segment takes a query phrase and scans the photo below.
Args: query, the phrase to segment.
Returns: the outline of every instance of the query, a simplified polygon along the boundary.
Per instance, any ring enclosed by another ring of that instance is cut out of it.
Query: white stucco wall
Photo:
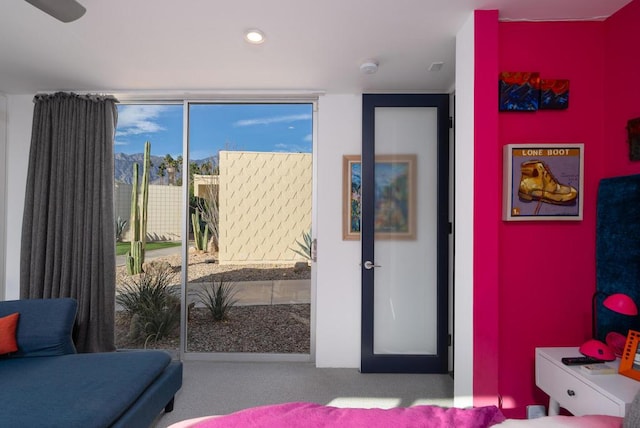
[[[33,112],[33,95],[7,95],[8,125],[6,156],[6,175],[7,179],[6,196],[6,283],[5,296],[7,300],[19,298],[19,277],[21,230],[29,152]]]
[[[456,39],[456,85],[455,122],[456,137],[455,160],[455,216],[454,220],[455,230],[455,247],[454,276],[455,280],[454,359],[454,404],[459,407],[473,406],[473,278],[474,174],[474,55],[475,48],[474,37],[474,15],[472,14],[458,33]]]
[[[343,154],[361,154],[362,104],[362,95],[346,94],[320,96],[318,111],[318,122],[317,163],[318,173],[317,186],[317,230],[318,248],[316,305],[317,311],[316,328],[316,366],[321,367],[360,367],[360,336],[361,316],[360,270],[359,266],[361,252],[360,241],[342,241],[342,178],[341,167]]]
[[[5,280],[5,244],[6,224],[5,220],[6,198],[6,160],[5,156],[7,140],[6,138],[7,128],[7,100],[4,94],[0,92],[0,297],[4,296]]]

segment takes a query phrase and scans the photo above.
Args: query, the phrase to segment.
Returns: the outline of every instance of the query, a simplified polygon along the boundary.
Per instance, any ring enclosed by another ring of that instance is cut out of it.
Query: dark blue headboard
[[[599,184],[597,204],[596,249],[596,270],[597,290],[606,295],[618,292],[628,294],[640,308],[640,174],[602,179]],[[598,297],[597,308],[598,339],[602,340],[609,331],[616,331],[625,335],[629,329],[640,330],[640,318],[616,314],[602,306],[602,297]]]

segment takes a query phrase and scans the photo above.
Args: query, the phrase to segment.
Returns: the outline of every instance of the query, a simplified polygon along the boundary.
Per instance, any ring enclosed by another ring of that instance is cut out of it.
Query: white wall
[[[346,154],[361,154],[362,104],[362,95],[346,94],[320,96],[318,108],[318,131],[317,154],[318,173],[317,208],[317,230],[318,248],[316,305],[317,314],[316,325],[316,366],[321,367],[360,367],[360,337],[361,315],[360,270],[359,264],[361,252],[360,241],[342,241],[342,156]]]
[[[473,265],[474,157],[474,20],[473,13],[458,33],[456,39],[456,80],[455,127],[456,133],[455,162],[455,215],[454,219],[455,233],[454,287],[455,291],[454,350],[454,404],[459,407],[473,406]]]
[[[7,100],[5,95],[0,93],[0,300],[5,293],[5,237],[6,225],[5,221],[6,199],[6,161],[5,157],[7,140],[6,138],[7,128]]]
[[[9,300],[19,298],[20,260],[20,250],[22,219],[26,182],[33,113],[33,95],[7,95],[8,117],[8,127],[6,156],[7,160],[6,165],[7,186],[6,203],[6,220],[7,224],[6,237],[6,282],[5,299]]]

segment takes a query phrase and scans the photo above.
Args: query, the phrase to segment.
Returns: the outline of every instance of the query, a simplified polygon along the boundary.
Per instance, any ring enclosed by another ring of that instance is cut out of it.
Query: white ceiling
[[[454,85],[455,35],[474,9],[499,9],[501,20],[605,19],[631,0],[230,0],[79,0],[87,9],[85,16],[72,23],[61,23],[22,0],[0,0],[0,92],[11,94],[61,90],[118,92],[131,91],[194,91],[316,90],[330,92],[395,91],[449,91]],[[256,27],[264,31],[267,39],[262,45],[248,45],[243,39],[243,30]],[[360,62],[371,57],[380,63],[377,74],[363,75],[359,70]],[[430,63],[444,61],[442,71],[428,72]]]

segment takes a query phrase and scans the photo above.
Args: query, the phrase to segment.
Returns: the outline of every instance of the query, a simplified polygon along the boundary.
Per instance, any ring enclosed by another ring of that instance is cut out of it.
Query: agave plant
[[[121,242],[122,238],[122,235],[127,225],[128,221],[118,216],[116,222],[116,242]]]
[[[293,252],[303,257],[308,260],[312,260],[312,255],[311,253],[312,249],[312,245],[311,228],[308,232],[303,232],[302,237],[302,242],[296,239],[296,243],[299,248],[290,248]]]

